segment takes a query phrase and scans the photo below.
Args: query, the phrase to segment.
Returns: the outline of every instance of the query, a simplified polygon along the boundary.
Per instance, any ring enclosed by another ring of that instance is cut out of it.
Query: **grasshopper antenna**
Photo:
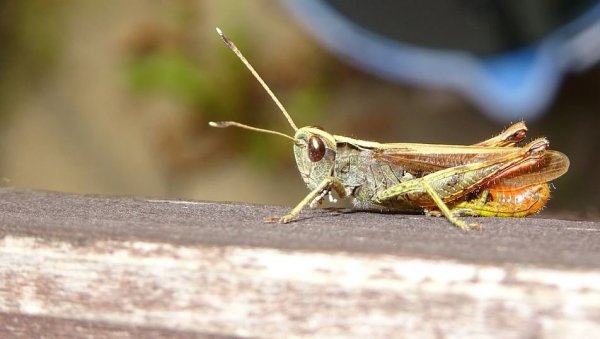
[[[284,107],[267,85],[243,55],[234,43],[228,38],[224,34],[218,26],[216,30],[224,42],[238,57],[245,65],[262,86],[270,96],[279,108],[286,118],[293,129],[297,131],[298,129],[291,117]],[[226,124],[222,126],[216,126],[216,123],[209,124],[214,127],[220,127],[235,126],[249,129],[258,131],[267,132],[267,130],[264,130],[244,125],[238,123],[226,122]],[[280,134],[284,135],[289,138],[290,137],[286,135],[278,132],[270,131],[267,133]]]
[[[283,133],[275,131],[264,129],[254,127],[235,122],[231,121],[226,121],[214,122],[212,121],[208,123],[212,127],[220,128],[224,128],[232,126],[250,130],[265,133],[277,135],[282,136],[289,139],[293,141],[295,141],[296,140],[292,137]]]

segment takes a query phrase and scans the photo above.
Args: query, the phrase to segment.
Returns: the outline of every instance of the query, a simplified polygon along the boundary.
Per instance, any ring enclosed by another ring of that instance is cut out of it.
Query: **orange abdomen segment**
[[[470,216],[507,217],[522,217],[539,212],[546,204],[550,196],[549,184],[545,183],[522,187],[504,186],[501,185],[492,186],[478,193],[476,197],[448,204],[451,210],[460,215]]]

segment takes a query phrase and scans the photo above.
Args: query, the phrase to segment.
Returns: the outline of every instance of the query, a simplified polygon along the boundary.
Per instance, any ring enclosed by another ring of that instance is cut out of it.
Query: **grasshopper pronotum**
[[[222,128],[232,126],[282,136],[294,141],[294,153],[299,172],[311,192],[285,216],[271,220],[287,223],[294,220],[306,206],[314,206],[320,203],[324,197],[335,191],[340,198],[352,197],[356,208],[443,215],[460,229],[480,228],[480,224],[468,224],[458,216],[488,216],[521,217],[536,213],[544,207],[549,198],[549,182],[565,173],[569,166],[569,161],[565,154],[548,149],[550,143],[544,138],[538,138],[521,147],[517,146],[525,137],[527,129],[523,122],[516,123],[494,137],[474,145],[445,145],[398,143],[382,143],[367,141],[331,134],[317,127],[297,127],[284,107],[235,45],[217,28],[219,34],[225,43],[242,61],[275,102],[296,133],[293,137],[280,132],[253,127],[235,122],[210,122],[210,126]]]

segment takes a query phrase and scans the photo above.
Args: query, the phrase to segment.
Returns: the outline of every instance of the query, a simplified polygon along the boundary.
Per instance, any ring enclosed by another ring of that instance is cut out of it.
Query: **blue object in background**
[[[474,45],[462,48],[463,36],[456,37],[459,47],[455,48],[438,36],[438,40],[423,36],[424,45],[417,44],[419,37],[410,36],[410,42],[400,41],[390,28],[402,19],[390,15],[392,22],[382,22],[387,19],[382,15],[380,26],[390,34],[375,31],[357,23],[332,5],[336,1],[314,0],[281,0],[285,5],[321,43],[338,55],[364,69],[389,80],[419,85],[454,89],[464,94],[492,119],[502,122],[534,119],[542,115],[552,100],[566,71],[582,71],[600,59],[600,2],[581,0],[570,17],[566,14],[562,17],[539,21],[546,24],[545,28],[530,31],[522,30],[528,37],[519,41],[518,34],[511,32],[517,43],[504,48],[502,42],[480,48]],[[513,17],[501,12],[506,27],[511,28]],[[386,2],[363,2],[365,7],[375,7]],[[563,5],[560,0],[554,0],[559,15]],[[464,6],[465,1],[455,1],[455,9]],[[452,20],[469,20],[458,16],[447,20],[452,26]],[[449,41],[451,33],[457,35],[458,30],[448,30]],[[524,3],[514,3],[513,10]],[[433,46],[437,43],[444,45],[440,49]],[[541,1],[538,6],[552,5]],[[447,7],[451,0],[442,0]],[[387,2],[390,7],[400,3]],[[568,6],[574,6],[574,2],[566,2]],[[438,0],[428,0],[433,5]],[[412,15],[402,10],[403,15]],[[492,33],[500,30],[489,29]],[[510,15],[516,11],[507,11]]]

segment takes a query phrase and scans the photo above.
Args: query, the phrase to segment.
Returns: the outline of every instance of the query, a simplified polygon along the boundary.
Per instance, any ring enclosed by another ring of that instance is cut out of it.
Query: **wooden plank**
[[[209,335],[278,337],[285,336],[355,336],[396,337],[398,333],[423,336],[571,337],[600,331],[600,227],[599,223],[541,219],[484,219],[486,231],[462,233],[440,218],[317,210],[308,212],[301,221],[287,225],[262,223],[263,217],[287,211],[281,207],[122,197],[104,197],[3,189],[0,194],[0,334],[25,337],[41,328],[49,336],[64,337],[66,333],[100,336],[117,332],[129,337]]]
[[[139,338],[149,339],[172,338],[195,338],[199,337],[218,338],[230,338],[230,336],[226,336],[209,333],[179,331],[171,329],[164,329],[148,327],[135,327],[127,325],[118,325],[84,320],[86,321],[50,317],[0,313],[0,338],[45,338],[49,339],[54,338],[66,339],[75,338],[118,339]]]

